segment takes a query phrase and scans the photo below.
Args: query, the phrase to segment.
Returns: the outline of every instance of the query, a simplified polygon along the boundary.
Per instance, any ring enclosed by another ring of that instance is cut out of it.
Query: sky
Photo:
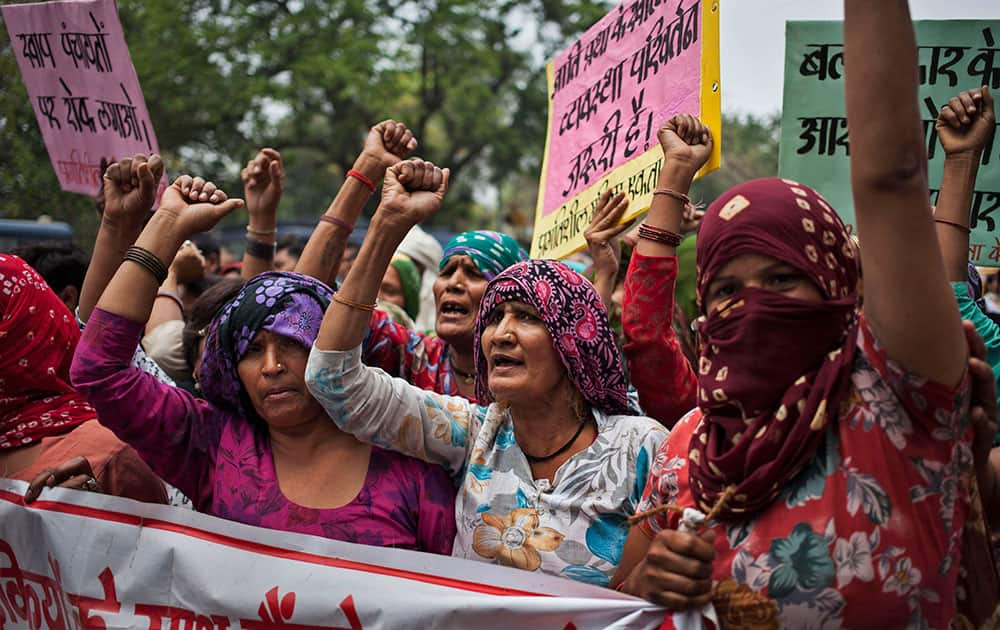
[[[720,44],[723,97],[723,111],[728,114],[745,113],[761,115],[780,111],[782,98],[784,51],[784,25],[786,20],[839,20],[843,18],[843,0],[720,0]],[[910,0],[912,19],[1000,19],[1000,0]]]

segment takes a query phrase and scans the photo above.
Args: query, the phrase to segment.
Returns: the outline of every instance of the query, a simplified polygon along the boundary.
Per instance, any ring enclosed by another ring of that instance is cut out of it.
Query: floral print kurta
[[[724,626],[750,628],[947,628],[955,613],[956,583],[959,571],[962,528],[969,510],[969,484],[972,467],[971,432],[967,418],[968,381],[953,389],[910,374],[888,358],[863,322],[849,393],[811,464],[786,487],[779,499],[758,516],[743,522],[715,523],[717,556],[713,578],[720,583],[715,602]],[[655,458],[639,511],[666,504],[693,506],[688,477],[689,442],[702,416],[697,409],[679,422]],[[640,524],[648,535],[677,524],[677,516],[661,514]]]
[[[633,513],[643,493],[650,462],[667,433],[657,421],[641,416],[610,416],[594,411],[599,434],[589,448],[571,457],[558,471],[553,482],[534,479],[528,462],[517,444],[510,415],[495,404],[481,408],[465,399],[425,391],[360,362],[360,351],[322,351],[312,348],[305,379],[312,393],[339,426],[359,438],[442,466],[460,483],[455,507],[457,534],[452,555],[561,576],[600,585],[608,585],[620,560],[627,531],[626,518]]]

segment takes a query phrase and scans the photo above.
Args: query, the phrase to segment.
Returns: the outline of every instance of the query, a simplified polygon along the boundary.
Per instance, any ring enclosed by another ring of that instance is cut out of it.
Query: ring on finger
[[[98,483],[94,477],[88,477],[83,485],[83,489],[92,492],[99,492],[100,490]]]

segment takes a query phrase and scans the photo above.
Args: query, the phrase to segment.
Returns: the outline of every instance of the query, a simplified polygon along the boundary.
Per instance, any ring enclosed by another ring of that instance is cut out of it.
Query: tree
[[[121,18],[168,172],[201,172],[238,195],[238,168],[260,145],[280,148],[289,163],[287,197],[279,212],[286,217],[317,217],[349,168],[369,127],[383,118],[396,118],[412,126],[420,140],[419,155],[452,168],[454,186],[439,223],[459,222],[482,187],[497,185],[538,171],[545,136],[546,104],[543,62],[607,11],[607,3],[591,0],[537,0],[484,3],[471,0],[151,0],[119,4]],[[78,196],[59,193],[5,31],[0,43],[0,159],[4,166],[0,179],[0,214],[32,217],[40,206],[66,208],[59,216],[81,220],[90,204]]]

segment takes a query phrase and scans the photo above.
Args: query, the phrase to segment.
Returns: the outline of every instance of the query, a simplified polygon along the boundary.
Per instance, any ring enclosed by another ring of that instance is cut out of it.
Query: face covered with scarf
[[[856,250],[835,210],[814,190],[790,180],[773,178],[745,182],[719,197],[707,211],[697,240],[698,298],[704,317],[698,329],[701,345],[698,367],[698,403],[705,416],[693,435],[690,450],[691,487],[701,510],[711,509],[726,489],[732,489],[719,518],[744,518],[768,505],[813,456],[848,387],[857,335],[859,270]]]
[[[452,344],[473,343],[472,337],[482,296],[488,282],[510,266],[528,259],[527,253],[512,237],[486,230],[462,233],[456,236],[447,244],[439,266],[439,274],[433,285],[437,316],[435,326],[438,336]]]
[[[0,343],[3,349],[0,353],[0,451],[38,443],[42,438],[68,432],[85,421],[96,418],[96,412],[70,385],[69,368],[80,333],[73,316],[36,271],[18,257],[0,253]]]
[[[477,363],[476,390],[478,400],[484,403],[494,401],[494,393],[490,388],[491,370],[497,369],[496,356],[505,356],[504,380],[527,384],[564,373],[586,402],[608,414],[629,414],[624,370],[602,300],[592,284],[562,263],[548,260],[532,260],[515,264],[492,280],[485,292],[476,324],[475,354]],[[521,327],[504,322],[505,307],[516,304],[517,317],[528,322]],[[559,357],[547,366],[531,365],[531,357],[553,356]],[[538,378],[516,378],[519,372],[539,374]],[[533,328],[544,328],[544,335],[530,332]],[[548,347],[528,347],[544,343]]]
[[[200,375],[200,384],[206,400],[219,407],[257,423],[276,424],[306,420],[309,414],[298,413],[301,407],[310,413],[321,409],[308,393],[304,380],[304,369],[309,350],[317,335],[326,309],[332,298],[331,288],[313,278],[290,272],[268,272],[254,277],[212,322],[207,336]],[[297,413],[284,413],[289,408]]]

